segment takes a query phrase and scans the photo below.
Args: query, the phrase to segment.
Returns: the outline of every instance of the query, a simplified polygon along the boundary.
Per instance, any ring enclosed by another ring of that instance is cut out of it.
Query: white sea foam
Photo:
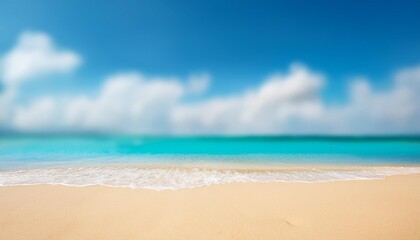
[[[379,179],[389,176],[395,175],[420,174],[420,167],[378,167],[326,168],[296,168],[261,170],[245,170],[194,168],[156,168],[122,167],[107,166],[105,167],[79,167],[47,169],[36,169],[12,171],[0,171],[0,186],[28,185],[49,184],[56,184],[76,186],[88,186],[97,185],[117,187],[142,188],[157,190],[173,190],[187,188],[192,188],[217,184],[257,182],[323,182],[345,180],[362,180]]]

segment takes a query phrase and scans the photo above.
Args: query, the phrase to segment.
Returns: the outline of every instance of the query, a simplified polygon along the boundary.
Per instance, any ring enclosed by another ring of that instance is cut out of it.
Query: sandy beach
[[[0,187],[0,239],[10,240],[19,239],[180,239],[354,239],[411,239],[416,240],[420,239],[420,175],[386,177],[384,180],[354,181],[343,181],[320,183],[245,183],[218,185],[190,189],[159,191],[150,190],[103,187],[75,187],[47,185]]]

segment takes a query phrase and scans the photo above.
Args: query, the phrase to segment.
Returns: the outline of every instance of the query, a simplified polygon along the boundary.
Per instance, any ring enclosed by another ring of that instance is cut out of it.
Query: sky
[[[353,135],[376,134],[420,134],[420,128],[420,54],[420,1],[414,1],[217,1],[130,1],[112,1],[5,0],[0,2],[0,132],[92,132],[138,134],[340,134]]]

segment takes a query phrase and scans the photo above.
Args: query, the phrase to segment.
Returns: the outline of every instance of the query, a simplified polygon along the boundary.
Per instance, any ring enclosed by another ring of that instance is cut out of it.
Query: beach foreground
[[[343,181],[320,183],[243,183],[219,185],[189,189],[158,191],[151,190],[102,187],[72,187],[47,185],[0,187],[0,239],[190,239],[353,239],[420,239],[420,175],[387,177],[383,180],[355,181]]]

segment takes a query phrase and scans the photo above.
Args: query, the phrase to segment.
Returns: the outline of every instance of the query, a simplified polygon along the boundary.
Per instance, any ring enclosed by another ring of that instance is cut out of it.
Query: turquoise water
[[[158,190],[186,188],[238,182],[318,182],[344,180],[378,179],[392,175],[420,173],[420,137],[414,137],[155,137],[121,136],[11,136],[0,138],[0,186],[35,184],[57,184],[81,186],[100,185],[117,187],[146,188]],[[261,171],[261,165],[267,168]]]
[[[167,163],[171,164],[184,163],[204,163],[221,162],[247,164],[365,164],[420,164],[420,137],[372,137],[368,138],[356,137],[148,137],[98,136],[68,137],[17,137],[0,137],[0,167],[5,169],[46,165],[58,166],[71,164],[110,163]]]

